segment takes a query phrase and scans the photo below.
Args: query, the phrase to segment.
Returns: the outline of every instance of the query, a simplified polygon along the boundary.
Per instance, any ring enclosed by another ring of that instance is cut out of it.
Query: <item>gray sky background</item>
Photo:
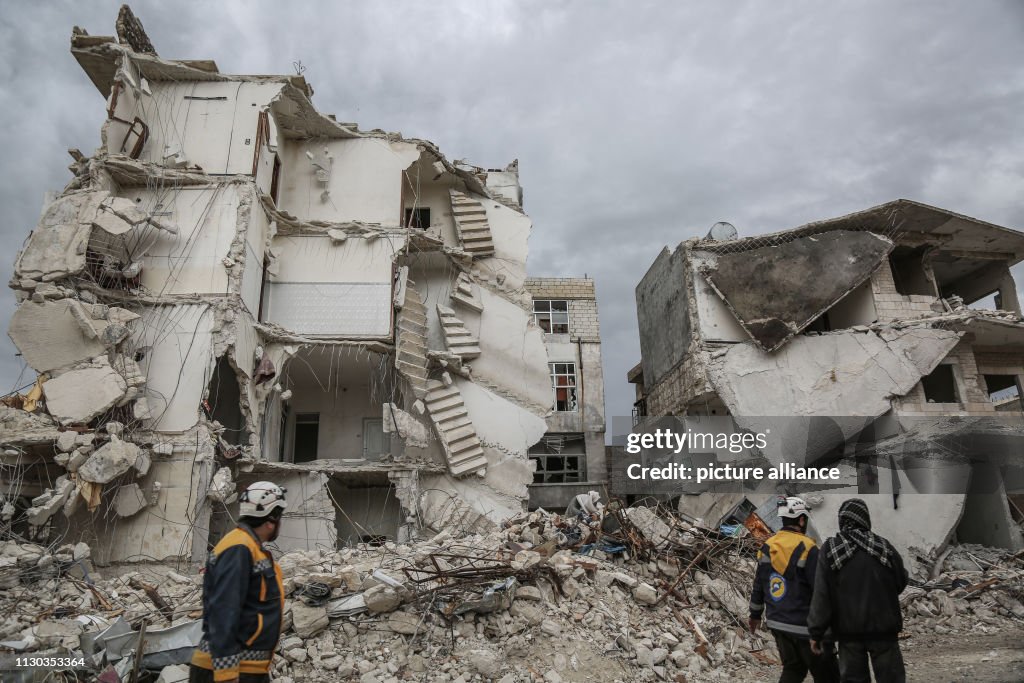
[[[293,62],[302,61],[319,109],[341,119],[435,141],[448,157],[494,168],[519,158],[527,212],[534,222],[529,271],[535,275],[592,275],[596,280],[601,315],[608,416],[629,414],[633,396],[624,374],[640,358],[633,289],[662,247],[706,232],[715,221],[729,220],[744,236],[791,227],[905,197],[1024,230],[1024,3],[1011,1],[707,2],[367,2],[132,2],[158,52],[166,58],[214,59],[224,73],[294,73]],[[37,220],[45,191],[61,189],[69,179],[67,147],[90,154],[98,145],[105,103],[67,50],[71,27],[78,24],[94,35],[113,35],[118,2],[8,2],[0,15],[0,103],[2,107],[2,279],[8,281],[16,251]],[[0,382],[12,388],[24,368],[5,334],[0,342]],[[0,297],[0,318],[5,324],[13,309],[13,293]]]

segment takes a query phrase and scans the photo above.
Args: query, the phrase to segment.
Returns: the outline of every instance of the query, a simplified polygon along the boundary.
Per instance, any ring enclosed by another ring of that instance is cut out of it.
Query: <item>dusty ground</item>
[[[1024,683],[1024,627],[991,635],[935,635],[930,637],[916,636],[902,642],[909,683]]]

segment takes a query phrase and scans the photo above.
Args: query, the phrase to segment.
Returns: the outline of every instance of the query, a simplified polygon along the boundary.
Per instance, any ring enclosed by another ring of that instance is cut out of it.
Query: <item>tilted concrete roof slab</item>
[[[700,267],[702,274],[732,312],[744,329],[761,348],[770,352],[779,348],[854,289],[868,279],[893,248],[892,240],[869,232],[835,230],[823,234],[802,236],[785,242],[733,253],[720,253]]]

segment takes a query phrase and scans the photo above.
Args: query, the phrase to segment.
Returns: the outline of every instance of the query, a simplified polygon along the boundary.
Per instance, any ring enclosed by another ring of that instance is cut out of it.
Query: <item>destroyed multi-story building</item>
[[[589,278],[528,277],[524,286],[531,295],[534,320],[543,331],[548,360],[551,390],[551,412],[547,418],[547,431],[543,438],[529,450],[530,458],[536,462],[533,484],[530,488],[530,507],[563,508],[578,494],[602,488],[606,481],[604,392],[598,312],[594,280]]]
[[[863,211],[778,233],[738,239],[729,224],[716,227],[708,238],[688,240],[661,252],[636,288],[642,360],[627,376],[636,387],[635,423],[658,416],[728,416],[742,428],[768,424],[767,416],[805,418],[803,438],[784,457],[807,455],[810,462],[833,446],[822,438],[835,424],[840,442],[872,428],[878,441],[899,442],[902,464],[851,468],[852,486],[834,488],[837,494],[861,493],[895,536],[898,547],[921,559],[931,557],[951,539],[1022,548],[1018,492],[1022,482],[1011,451],[1022,443],[1021,387],[1024,382],[1024,323],[1010,267],[1024,259],[1024,233],[912,201],[898,200]],[[682,497],[681,505],[709,521],[729,511],[742,494]],[[818,495],[815,523],[824,531],[834,528],[836,507],[847,495]],[[969,453],[968,463],[923,465],[945,450],[975,443],[982,452]],[[817,450],[809,446],[817,437],[824,440]],[[994,433],[1003,441],[991,446]]]
[[[74,180],[48,204],[18,257],[11,285],[20,301],[9,334],[38,378],[28,394],[7,396],[0,431],[5,520],[35,538],[57,535],[88,541],[98,561],[202,556],[228,523],[239,487],[258,479],[274,479],[288,489],[288,509],[279,543],[284,549],[412,538],[422,529],[486,527],[523,509],[534,474],[528,450],[545,435],[552,390],[543,332],[534,322],[531,297],[524,287],[531,221],[523,211],[517,164],[490,170],[447,160],[433,143],[341,122],[313,107],[312,88],[302,76],[235,76],[221,73],[211,60],[172,60],[159,57],[137,19],[125,6],[117,21],[117,38],[73,30],[71,52],[107,102],[101,146],[91,157],[72,149]]]

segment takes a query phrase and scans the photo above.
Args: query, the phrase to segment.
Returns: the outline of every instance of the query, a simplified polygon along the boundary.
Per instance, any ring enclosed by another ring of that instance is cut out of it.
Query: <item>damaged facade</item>
[[[531,296],[534,320],[544,333],[550,377],[552,411],[547,418],[547,431],[543,438],[530,448],[530,458],[536,462],[533,484],[530,488],[530,507],[563,508],[578,494],[601,488],[606,481],[604,393],[598,311],[594,281],[589,278],[565,278],[529,277],[524,284]]]
[[[693,239],[661,252],[636,289],[642,360],[627,376],[636,387],[635,423],[649,416],[731,416],[741,428],[755,429],[769,417],[829,418],[840,442],[868,429],[906,441],[917,439],[912,456],[926,462],[941,439],[967,443],[989,428],[1019,445],[1022,434],[1021,389],[1024,378],[1024,323],[1010,267],[1024,259],[1024,233],[904,199],[863,211],[771,235],[729,240]],[[859,490],[898,547],[913,559],[931,563],[950,540],[1023,548],[1012,496],[1022,484],[1015,467],[974,460],[960,467],[912,470],[907,464],[843,470],[852,485],[834,492],[848,495]],[[779,435],[793,447],[789,453],[766,454],[771,460],[806,451],[808,465],[835,445],[821,431],[804,426],[804,434]],[[693,514],[710,520],[726,514],[742,494],[683,496],[681,505]],[[844,495],[817,496],[815,523],[822,534],[834,532],[836,510]]]
[[[415,537],[424,529],[488,527],[522,510],[534,472],[527,450],[544,436],[552,392],[543,334],[533,321],[531,296],[523,286],[531,222],[524,212],[516,162],[496,171],[448,161],[432,143],[338,121],[314,109],[311,86],[300,76],[229,76],[211,62],[161,59],[135,21],[118,23],[118,38],[73,31],[70,51],[108,102],[101,147],[90,157],[72,149],[74,179],[46,208],[19,255],[11,285],[20,301],[9,334],[39,380],[25,393],[6,397],[0,427],[4,520],[34,539],[59,534],[87,541],[99,562],[203,556],[228,523],[237,490],[256,479],[274,479],[289,490],[289,506],[279,543],[286,550]]]

